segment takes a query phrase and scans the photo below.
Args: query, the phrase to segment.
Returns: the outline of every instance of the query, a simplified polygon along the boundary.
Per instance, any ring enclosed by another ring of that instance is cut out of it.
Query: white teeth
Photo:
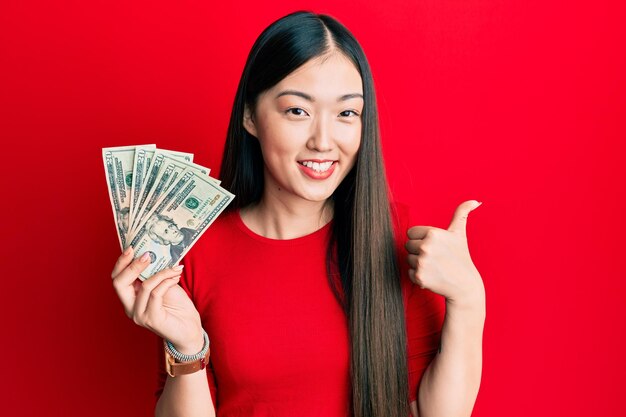
[[[307,167],[312,169],[317,172],[324,172],[326,171],[332,166],[333,162],[329,161],[321,163],[310,161],[304,161],[300,163]]]

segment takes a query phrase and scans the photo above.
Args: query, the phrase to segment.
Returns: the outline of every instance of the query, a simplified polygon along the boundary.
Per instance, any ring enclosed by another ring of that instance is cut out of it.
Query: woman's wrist
[[[184,343],[172,343],[175,349],[179,352],[186,355],[193,355],[199,352],[203,349],[204,345],[204,338],[202,328],[200,331],[195,337],[190,339]]]
[[[480,283],[470,290],[466,292],[461,296],[458,296],[454,298],[446,298],[446,305],[447,309],[461,310],[481,312],[485,312],[485,306],[486,302],[485,297],[485,290],[481,279]]]
[[[205,369],[209,361],[210,350],[209,343],[209,339],[207,334],[203,329],[203,346],[201,350],[193,354],[186,354],[178,351],[172,343],[165,339],[164,344],[166,364],[166,370],[169,375],[174,378],[178,376],[193,373]]]

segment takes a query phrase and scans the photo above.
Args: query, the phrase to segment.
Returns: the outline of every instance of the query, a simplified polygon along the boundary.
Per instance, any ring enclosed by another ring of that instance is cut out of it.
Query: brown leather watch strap
[[[201,370],[205,369],[208,363],[210,355],[210,347],[207,351],[205,357],[200,359],[196,361],[186,362],[176,362],[175,358],[171,356],[164,346],[165,358],[165,368],[168,374],[172,377],[188,374],[194,373]]]

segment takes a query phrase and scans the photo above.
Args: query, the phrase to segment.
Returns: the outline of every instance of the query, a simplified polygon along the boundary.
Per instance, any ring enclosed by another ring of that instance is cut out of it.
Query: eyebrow
[[[276,95],[276,99],[282,96],[288,95],[292,95],[300,97],[311,102],[315,101],[313,97],[305,93],[295,90],[285,90]],[[363,99],[363,95],[359,93],[353,93],[349,94],[346,94],[339,97],[338,102],[348,100],[354,98],[359,98]]]

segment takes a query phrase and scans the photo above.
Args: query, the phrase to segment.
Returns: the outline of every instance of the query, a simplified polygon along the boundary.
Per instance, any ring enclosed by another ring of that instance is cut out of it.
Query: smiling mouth
[[[313,170],[318,173],[323,173],[329,170],[337,161],[318,161],[306,160],[304,161],[298,161],[299,164]]]

